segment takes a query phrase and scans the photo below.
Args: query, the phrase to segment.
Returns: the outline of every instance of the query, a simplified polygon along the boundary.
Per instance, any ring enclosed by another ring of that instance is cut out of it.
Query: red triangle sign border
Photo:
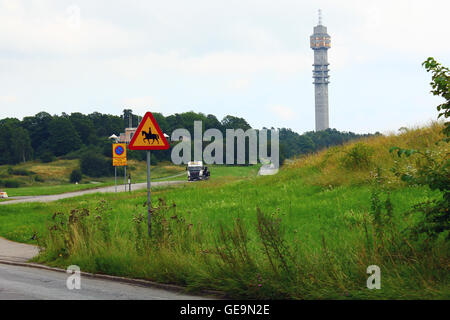
[[[146,112],[145,116],[144,117],[141,121],[139,125],[128,146],[129,150],[165,150],[169,149],[170,146],[160,128],[156,121],[151,112]],[[135,141],[136,139],[142,131],[145,123],[148,118],[150,118],[151,122],[152,122],[164,145],[156,146],[134,146]]]

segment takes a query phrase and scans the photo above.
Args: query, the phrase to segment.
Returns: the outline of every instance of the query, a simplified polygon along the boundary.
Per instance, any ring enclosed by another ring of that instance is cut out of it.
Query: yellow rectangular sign
[[[113,158],[113,166],[127,166],[127,159],[125,158]]]
[[[125,166],[127,165],[126,148],[126,144],[124,143],[120,143],[116,144],[113,144],[113,166]]]

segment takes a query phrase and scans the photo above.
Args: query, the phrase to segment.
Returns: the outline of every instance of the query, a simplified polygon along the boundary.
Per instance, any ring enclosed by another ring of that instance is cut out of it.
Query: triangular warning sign
[[[170,147],[167,141],[153,116],[151,112],[147,112],[141,122],[138,128],[132,138],[128,146],[129,150],[165,150]]]

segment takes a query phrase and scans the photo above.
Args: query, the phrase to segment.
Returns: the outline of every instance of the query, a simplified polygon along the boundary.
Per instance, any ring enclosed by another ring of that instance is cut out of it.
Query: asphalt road
[[[105,300],[184,300],[205,299],[203,297],[187,295],[156,288],[141,287],[141,286],[106,280],[89,278],[81,276],[81,289],[75,289],[71,290],[67,289],[66,282],[69,274],[64,273],[33,268],[0,264],[0,300]]]
[[[39,250],[37,246],[28,244],[14,242],[0,237],[0,260],[7,260],[5,261],[24,263],[31,259],[39,253]],[[1,282],[0,287],[1,289]]]
[[[0,202],[0,205],[5,205],[21,203],[30,202],[49,202],[58,200],[68,198],[79,196],[87,194],[100,193],[110,193],[115,192],[115,186],[108,186],[110,187],[97,188],[95,189],[83,190],[54,195],[29,196],[19,197],[11,197],[9,201]],[[183,181],[151,181],[152,188],[162,186],[173,185],[183,183],[185,183],[184,179]],[[132,184],[131,190],[136,190],[143,189],[147,187],[147,182],[141,183]],[[117,192],[124,192],[126,188],[122,185],[117,185]]]

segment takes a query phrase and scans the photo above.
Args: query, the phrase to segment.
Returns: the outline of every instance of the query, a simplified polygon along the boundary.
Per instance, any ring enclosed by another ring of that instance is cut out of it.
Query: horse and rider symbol
[[[143,140],[145,143],[146,139],[149,144],[154,144],[156,139],[157,143],[159,143],[160,138],[158,134],[153,134],[151,130],[151,127],[149,127],[149,131],[147,132],[143,130],[142,132],[142,136],[146,136],[145,137]],[[149,141],[152,140],[152,142]]]
[[[133,135],[128,147],[131,150],[166,150],[170,148],[170,146],[165,137],[165,136],[159,127],[151,112],[147,112],[143,118],[137,129]]]

